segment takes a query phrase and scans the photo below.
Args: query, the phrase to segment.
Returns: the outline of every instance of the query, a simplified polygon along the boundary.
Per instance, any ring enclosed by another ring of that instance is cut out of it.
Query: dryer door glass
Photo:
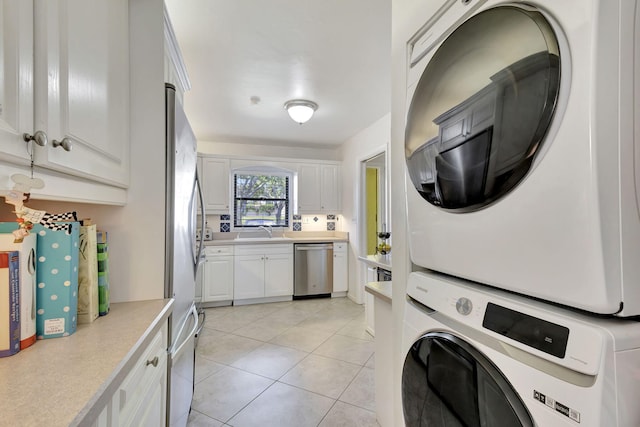
[[[413,184],[422,197],[434,205],[456,211],[469,212],[483,207],[497,200],[515,187],[527,173],[551,123],[559,90],[560,76],[560,62],[558,41],[550,24],[540,12],[528,6],[500,6],[480,13],[470,18],[449,35],[431,57],[426,56],[427,66],[416,86],[407,116],[405,143],[408,171]]]
[[[421,337],[411,348],[406,357],[402,374],[402,401],[406,426],[455,427],[459,426],[480,427],[500,427],[533,426],[533,420],[520,397],[496,366],[481,353],[465,341],[448,333],[432,332]]]

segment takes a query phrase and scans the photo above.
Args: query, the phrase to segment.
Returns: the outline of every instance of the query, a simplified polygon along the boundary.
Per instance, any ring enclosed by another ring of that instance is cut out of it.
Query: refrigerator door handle
[[[198,243],[198,250],[196,256],[195,263],[195,267],[194,274],[196,273],[200,265],[200,261],[204,246],[204,232],[206,224],[206,214],[204,204],[204,200],[200,181],[198,172],[196,170],[194,187],[195,186],[194,191],[197,190],[198,197],[200,204],[200,231],[201,229],[200,237]]]
[[[191,337],[195,335],[199,322],[199,317],[196,309],[195,304],[192,304],[189,314],[185,319],[181,326],[177,335],[176,336],[177,338],[169,349],[168,351],[171,359],[174,359]],[[178,338],[182,337],[184,329],[190,317],[194,318],[194,324],[191,331],[188,334],[184,335],[182,342],[178,342]]]

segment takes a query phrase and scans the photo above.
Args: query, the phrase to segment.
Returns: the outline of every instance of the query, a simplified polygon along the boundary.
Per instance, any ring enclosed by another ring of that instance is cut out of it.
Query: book
[[[97,231],[97,250],[98,272],[98,284],[99,306],[99,315],[103,316],[108,314],[110,307],[109,280],[108,251],[108,235],[106,231]]]
[[[20,351],[36,343],[36,235],[31,233],[24,237],[20,243],[15,243],[15,236],[11,233],[19,227],[18,222],[0,222],[0,251],[16,251],[20,252],[20,272],[18,276],[18,281],[20,285]]]
[[[98,277],[97,244],[97,233],[95,224],[90,224],[90,220],[83,220],[83,225],[80,226],[79,237],[79,260],[78,283],[78,323],[92,323],[99,315],[99,300]]]
[[[0,357],[6,357],[15,354],[20,351],[20,323],[19,284],[19,251],[4,251],[0,253]]]
[[[36,234],[30,233],[24,237],[20,243],[15,243],[13,234],[10,233],[19,226],[15,222],[13,223],[0,223],[0,251],[16,251],[20,252],[20,272],[18,278],[20,285],[20,350],[23,350],[36,342]]]

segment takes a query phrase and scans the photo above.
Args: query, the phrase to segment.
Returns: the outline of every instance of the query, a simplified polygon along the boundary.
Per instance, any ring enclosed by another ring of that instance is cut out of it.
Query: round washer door
[[[402,375],[402,401],[406,427],[507,427],[534,426],[533,419],[518,394],[497,367],[479,351],[465,341],[449,333],[439,332],[431,332],[424,335],[412,345],[405,359]]]
[[[500,6],[480,12],[457,27],[441,44],[430,59],[416,86],[408,112],[405,133],[405,151],[409,176],[418,193],[431,204],[455,212],[470,212],[484,207],[504,196],[521,181],[529,170],[549,128],[556,106],[560,85],[560,47],[551,24],[536,8],[524,5]]]

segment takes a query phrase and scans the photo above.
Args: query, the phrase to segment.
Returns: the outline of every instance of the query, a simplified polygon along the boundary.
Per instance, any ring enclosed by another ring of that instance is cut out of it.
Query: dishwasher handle
[[[298,251],[312,251],[321,250],[325,251],[326,250],[333,249],[333,245],[334,244],[331,243],[327,244],[296,244],[295,246],[295,250]]]

